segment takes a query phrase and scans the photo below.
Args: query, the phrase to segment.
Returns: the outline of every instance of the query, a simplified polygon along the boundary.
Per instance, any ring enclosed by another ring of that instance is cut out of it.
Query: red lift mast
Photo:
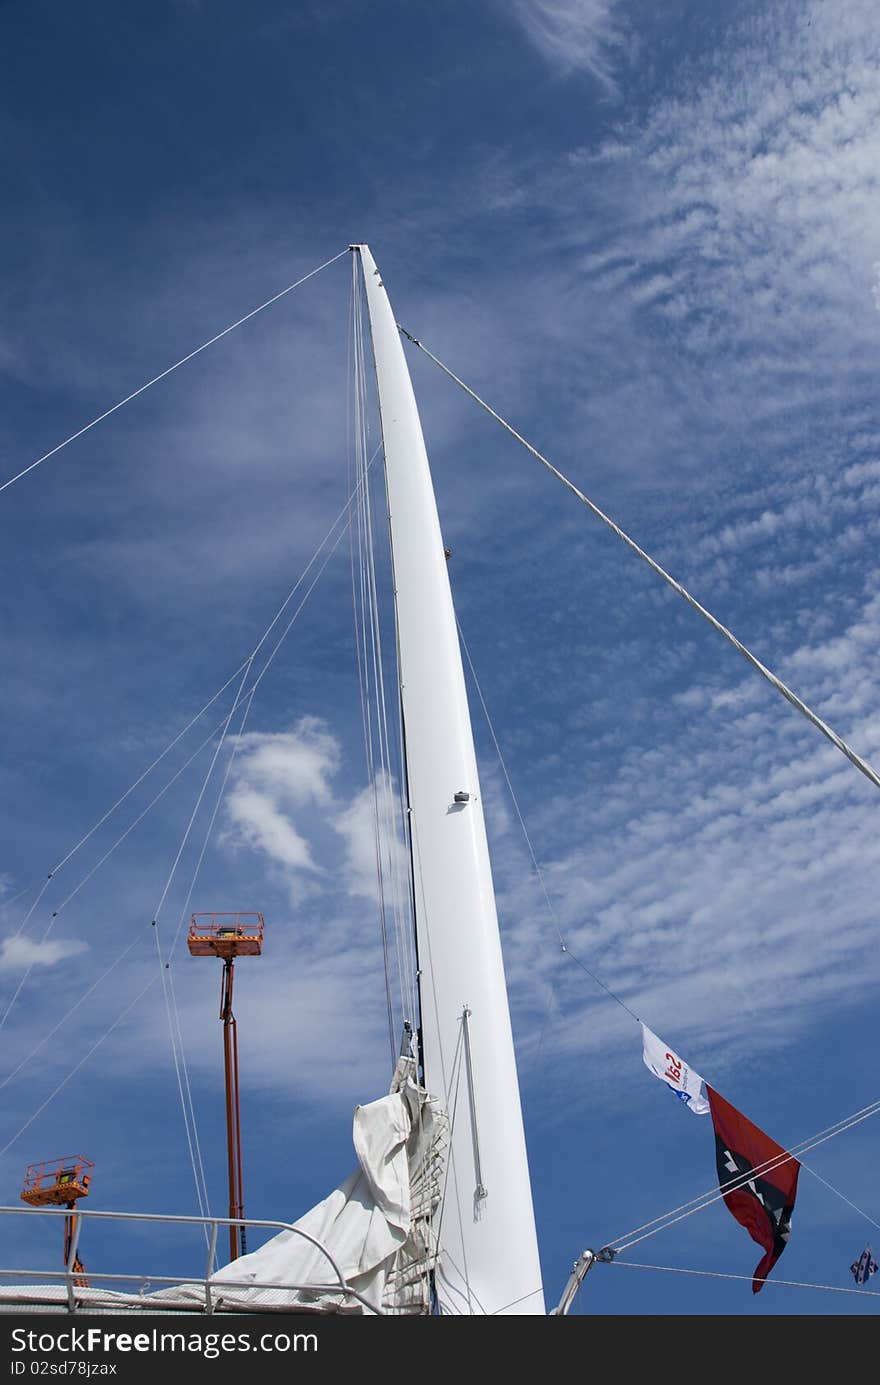
[[[261,913],[231,913],[204,913],[192,915],[187,947],[193,956],[218,956],[224,963],[221,990],[220,1018],[223,1025],[223,1040],[226,1100],[229,1218],[244,1219],[242,1169],[237,1026],[232,1007],[235,957],[246,955],[261,955],[264,924]],[[230,1226],[230,1255],[232,1261],[247,1252],[245,1227]]]

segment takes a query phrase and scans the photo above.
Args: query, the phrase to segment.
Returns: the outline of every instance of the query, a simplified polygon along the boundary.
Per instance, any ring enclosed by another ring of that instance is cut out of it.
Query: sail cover
[[[259,1249],[228,1264],[210,1279],[214,1309],[283,1309],[294,1312],[416,1314],[430,1312],[431,1216],[440,1200],[447,1121],[437,1105],[414,1080],[412,1058],[400,1059],[389,1095],[355,1109],[352,1132],[359,1167],[327,1197],[293,1225],[326,1247],[345,1279],[365,1302],[334,1289],[337,1278],[327,1254],[294,1230],[283,1230]],[[158,1292],[152,1299],[205,1297],[196,1285]]]

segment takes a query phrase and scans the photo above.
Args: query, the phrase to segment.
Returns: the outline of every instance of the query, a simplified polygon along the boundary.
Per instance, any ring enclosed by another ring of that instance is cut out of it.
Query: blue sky
[[[440,0],[436,3],[102,3],[73,7],[1,4],[4,215],[0,227],[0,451],[5,479],[222,327],[356,239],[370,242],[399,318],[570,475],[869,759],[880,760],[876,365],[880,301],[877,189],[880,52],[870,3],[627,3],[623,0]],[[574,950],[695,1068],[783,1144],[802,1139],[875,1099],[877,792],[423,357],[412,359],[460,619],[554,907]],[[346,500],[348,263],[344,258],[2,493],[2,877],[6,900],[40,881],[243,660]],[[202,866],[191,907],[263,909],[268,952],[240,970],[247,1209],[254,1216],[291,1218],[310,1207],[351,1167],[350,1110],[385,1090],[388,1062],[376,903],[364,864],[365,787],[346,545],[340,547],[258,691]],[[642,1067],[637,1026],[559,952],[483,719],[474,709],[548,1296],[554,1301],[574,1257],[693,1197],[715,1181],[711,1128],[680,1109]],[[11,996],[28,962],[38,960],[4,1029],[4,1071],[11,1072],[133,939],[132,952],[2,1092],[5,1145],[157,971],[150,923],[210,758],[210,746],[61,913],[41,951],[49,917],[150,800],[153,776],[62,870],[13,944],[34,892],[3,906],[0,981]],[[94,1206],[194,1212],[195,1199],[158,983],[0,1157],[1,1201],[13,1204],[26,1163],[79,1148],[95,1160]],[[582,1313],[872,1313],[874,1299],[784,1288],[600,1266],[580,1296]],[[225,1205],[217,970],[180,952],[172,962],[213,1206]],[[848,1265],[876,1228],[804,1171],[791,1241],[775,1277],[848,1287]],[[719,1204],[638,1246],[633,1261],[750,1275],[758,1251]],[[815,1151],[810,1165],[877,1222],[877,1131],[870,1121]],[[203,813],[162,909],[163,939],[172,941],[208,822]],[[94,1232],[84,1259],[125,1262],[119,1240]],[[189,738],[167,760],[170,775],[199,743]],[[18,1264],[33,1262],[36,1246],[17,1231]],[[194,1250],[166,1251],[172,1273]]]

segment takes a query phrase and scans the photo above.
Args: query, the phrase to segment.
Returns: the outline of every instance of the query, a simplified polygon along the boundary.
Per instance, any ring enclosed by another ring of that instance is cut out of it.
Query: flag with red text
[[[651,1072],[668,1086],[680,1100],[687,1104],[689,1110],[695,1114],[708,1114],[709,1106],[705,1096],[705,1085],[702,1078],[688,1066],[686,1062],[642,1023],[643,1047],[643,1060]]]

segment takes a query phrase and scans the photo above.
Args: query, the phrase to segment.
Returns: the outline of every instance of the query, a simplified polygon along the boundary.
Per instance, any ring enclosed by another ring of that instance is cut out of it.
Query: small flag
[[[720,1186],[726,1205],[733,1216],[766,1252],[753,1273],[753,1293],[759,1292],[769,1273],[784,1250],[790,1236],[791,1220],[795,1203],[800,1163],[711,1088],[707,1087],[716,1140],[716,1160]]]
[[[710,1108],[704,1093],[705,1085],[702,1078],[696,1073],[656,1035],[643,1024],[643,1060],[651,1072],[668,1086],[680,1100],[686,1103],[689,1110],[698,1115],[708,1114]]]
[[[858,1259],[850,1266],[856,1285],[861,1286],[877,1271],[878,1266],[873,1257],[872,1250],[869,1243],[865,1248]]]

